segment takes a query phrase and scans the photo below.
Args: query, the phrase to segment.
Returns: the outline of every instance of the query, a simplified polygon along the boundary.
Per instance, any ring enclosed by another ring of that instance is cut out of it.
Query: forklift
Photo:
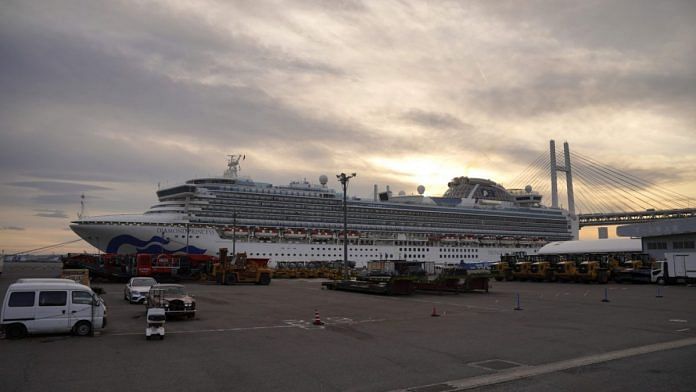
[[[257,259],[247,258],[246,253],[237,253],[232,260],[229,260],[227,253],[227,248],[221,248],[219,262],[212,265],[211,272],[208,278],[213,278],[217,284],[230,285],[240,283],[253,283],[259,285],[269,285],[271,281],[272,270],[267,266],[269,259]]]

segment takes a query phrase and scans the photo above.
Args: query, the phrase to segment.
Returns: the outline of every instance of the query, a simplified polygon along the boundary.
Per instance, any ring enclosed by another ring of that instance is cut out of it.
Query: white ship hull
[[[186,227],[186,225],[131,225],[112,222],[108,224],[92,224],[87,227],[73,227],[76,233],[92,245],[106,253],[132,254],[137,253],[191,253],[217,256],[220,248],[227,248],[230,253],[234,247],[236,252],[245,252],[251,257],[269,258],[271,266],[280,261],[331,261],[343,259],[343,239],[328,241],[314,241],[308,238],[295,240],[278,238],[271,240],[249,237],[233,240],[229,238],[221,238],[216,229],[210,228]],[[454,242],[426,245],[425,242],[405,241],[406,245],[376,245],[356,244],[349,240],[348,249],[348,259],[355,262],[358,267],[365,266],[369,260],[390,259],[401,259],[421,261],[430,261],[442,264],[497,261],[501,255],[522,252],[529,254],[535,254],[539,248],[530,246],[511,246],[475,244],[469,240],[458,243]]]

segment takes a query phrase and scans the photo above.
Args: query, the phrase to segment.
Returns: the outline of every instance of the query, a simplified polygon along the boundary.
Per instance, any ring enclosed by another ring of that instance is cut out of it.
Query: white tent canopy
[[[601,253],[636,252],[642,252],[642,246],[641,239],[634,239],[618,238],[616,239],[583,240],[551,242],[540,249],[538,254],[545,255],[570,254]]]

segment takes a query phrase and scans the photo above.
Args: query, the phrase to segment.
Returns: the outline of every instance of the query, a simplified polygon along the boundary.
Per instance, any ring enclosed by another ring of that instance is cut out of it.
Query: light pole
[[[233,213],[233,230],[232,249],[232,254],[234,258],[236,255],[236,222],[237,214],[235,210]]]
[[[344,256],[344,279],[347,280],[349,279],[348,270],[348,259],[347,236],[347,184],[350,178],[356,177],[356,173],[353,173],[347,176],[344,172],[336,176],[341,183],[343,187],[343,223],[344,229],[343,234]]]

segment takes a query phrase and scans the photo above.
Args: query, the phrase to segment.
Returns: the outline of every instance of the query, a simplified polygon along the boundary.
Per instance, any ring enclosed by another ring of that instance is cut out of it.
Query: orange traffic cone
[[[440,317],[440,314],[437,313],[436,308],[437,307],[433,306],[433,310],[431,316],[432,317]]]
[[[315,315],[313,325],[315,325],[319,326],[324,325],[324,322],[321,321],[320,318],[318,311],[319,310],[315,310]]]

